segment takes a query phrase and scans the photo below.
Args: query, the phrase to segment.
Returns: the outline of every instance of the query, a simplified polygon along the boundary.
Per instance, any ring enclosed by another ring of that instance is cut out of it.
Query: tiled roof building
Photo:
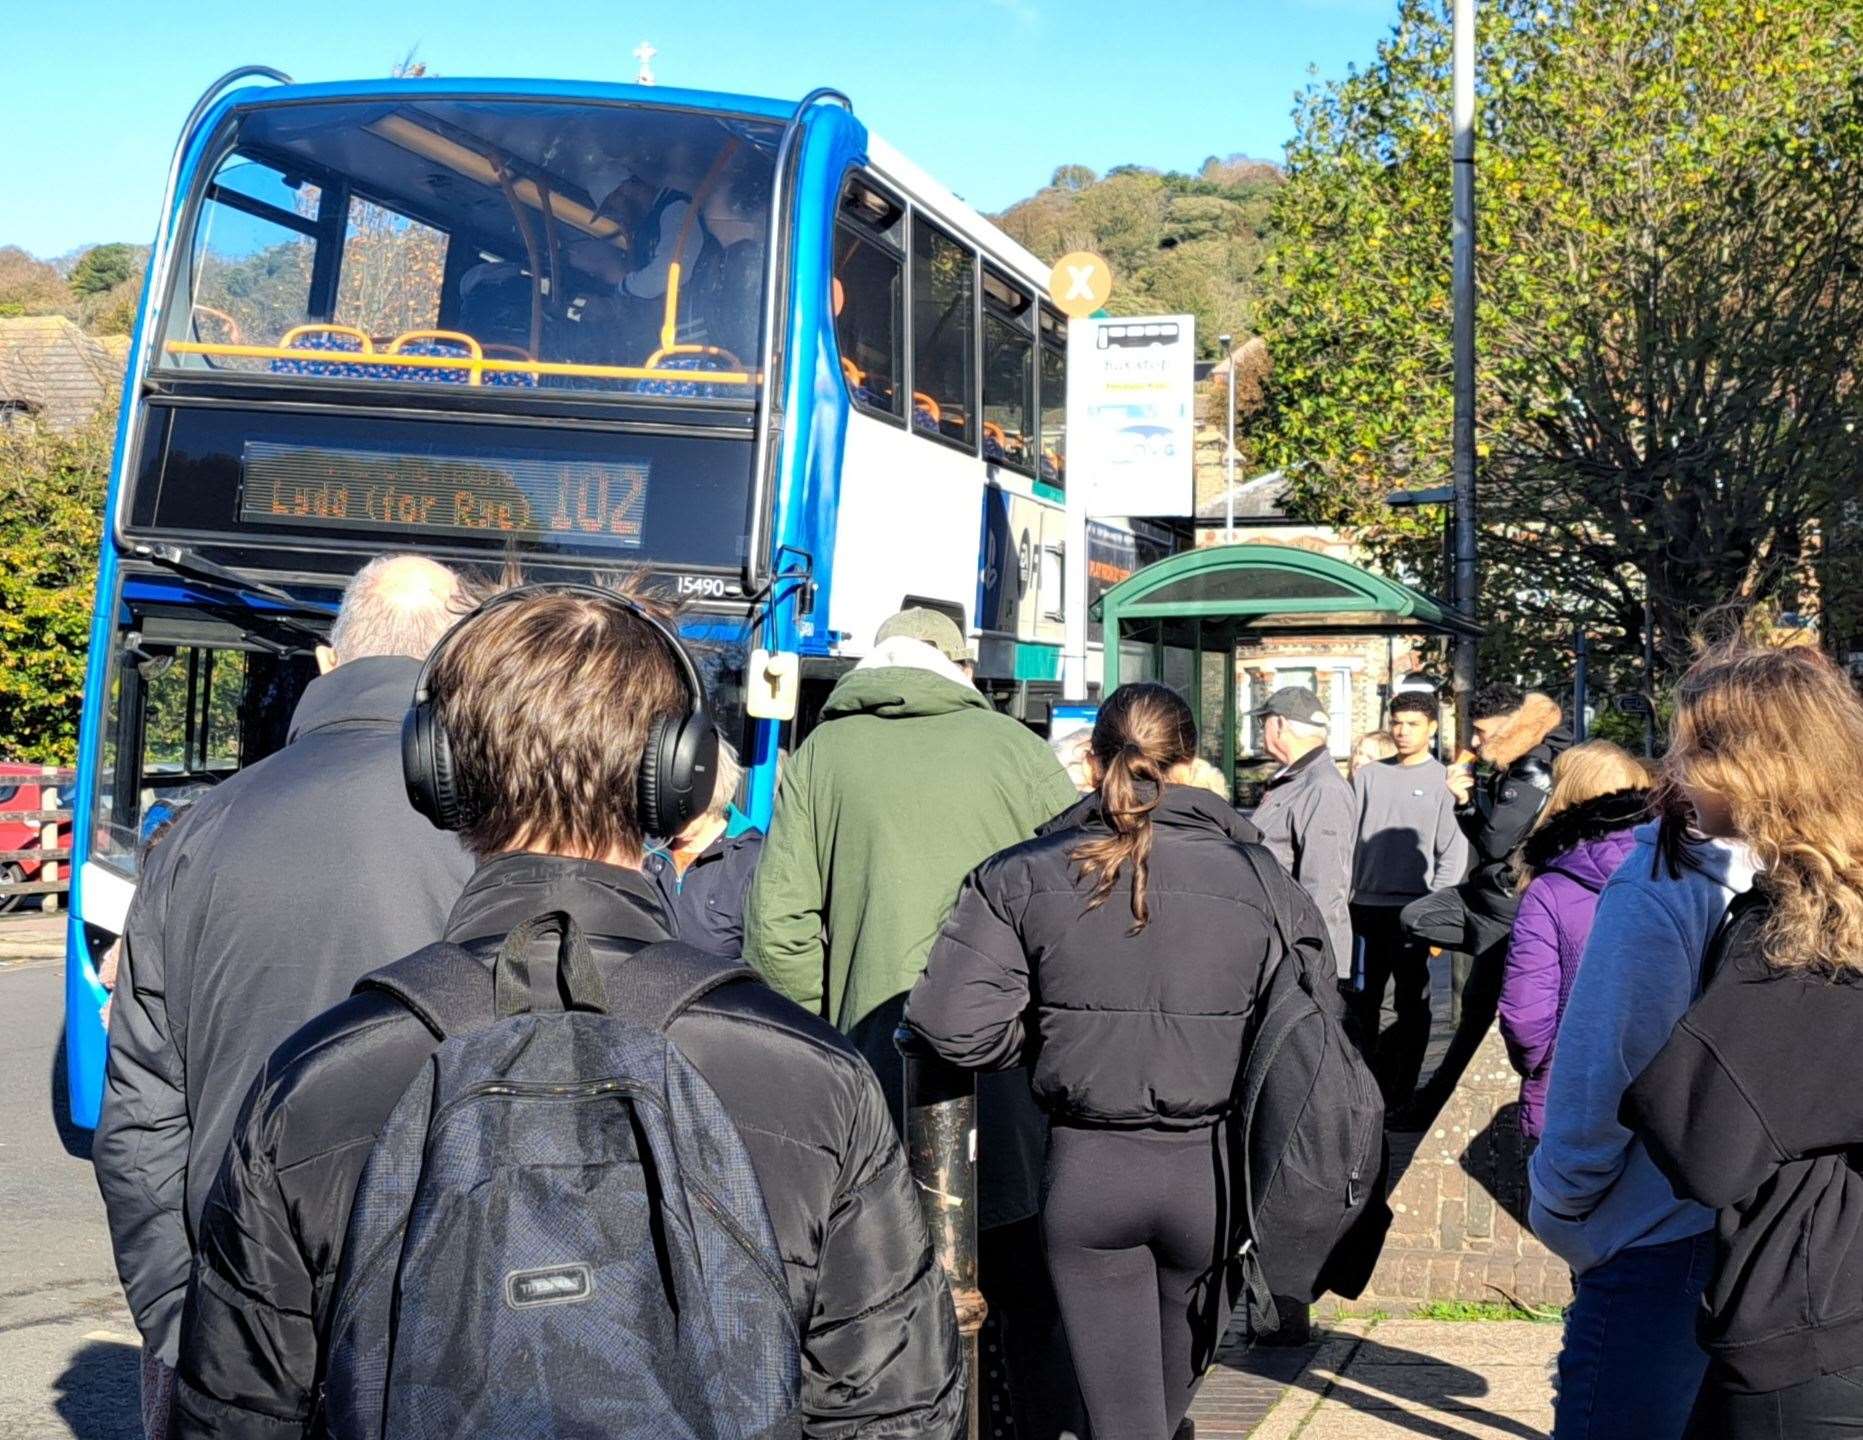
[[[125,357],[63,316],[0,318],[0,420],[24,415],[55,431],[75,430],[114,398],[120,387]]]

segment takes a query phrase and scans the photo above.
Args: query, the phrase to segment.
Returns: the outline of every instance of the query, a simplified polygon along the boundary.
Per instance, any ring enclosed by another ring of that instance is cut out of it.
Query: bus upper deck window
[[[445,233],[371,200],[351,196],[335,308],[335,321],[375,335],[399,336],[406,332],[435,329],[439,322],[448,243]]]
[[[983,447],[985,459],[1028,473],[1033,473],[1034,393],[1034,340],[1032,332],[1033,296],[1029,289],[986,267],[983,282]]]
[[[760,377],[762,289],[778,123],[692,108],[535,100],[426,98],[391,104],[333,101],[242,107],[230,157],[207,185],[190,261],[179,267],[161,363],[198,374],[232,370],[327,384],[395,383],[653,396],[658,400],[753,400]],[[271,178],[235,187],[234,173],[256,166]]]
[[[309,317],[321,190],[236,153],[220,166],[201,203],[192,259],[192,292],[173,324],[197,341],[234,347],[269,339],[303,323]],[[226,368],[260,369],[254,362],[227,357]]]
[[[1066,322],[1058,313],[1043,306],[1040,312],[1041,337],[1039,375],[1038,479],[1059,488],[1065,488],[1066,456]]]
[[[913,406],[912,424],[916,431],[974,449],[976,437],[975,253],[915,215],[912,240]]]

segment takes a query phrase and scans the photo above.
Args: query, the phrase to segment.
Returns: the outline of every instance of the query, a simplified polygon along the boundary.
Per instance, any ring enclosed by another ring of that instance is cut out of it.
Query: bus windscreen
[[[781,127],[773,122],[673,107],[533,100],[433,98],[254,105],[239,111],[225,150],[193,201],[192,241],[178,263],[158,364],[178,373],[274,376],[328,384],[387,383],[681,400],[754,399],[771,186]]]

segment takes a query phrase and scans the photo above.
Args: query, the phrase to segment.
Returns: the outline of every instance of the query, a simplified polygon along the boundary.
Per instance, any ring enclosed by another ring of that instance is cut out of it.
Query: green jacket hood
[[[967,708],[992,709],[987,699],[973,688],[924,670],[895,665],[853,670],[841,677],[822,709],[823,720],[854,714],[870,714],[885,718],[904,718],[955,713]]]

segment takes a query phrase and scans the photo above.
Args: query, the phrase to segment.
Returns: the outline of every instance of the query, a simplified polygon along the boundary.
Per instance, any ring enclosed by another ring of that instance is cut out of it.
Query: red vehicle
[[[48,792],[55,791],[59,808],[68,808],[72,773],[49,771],[41,765],[0,761],[0,915],[21,907],[27,897],[4,888],[17,884],[67,879],[68,873],[63,864],[71,845],[71,820],[59,820],[51,856],[45,855],[45,823],[37,818],[25,819],[31,813],[56,808],[48,802]]]

